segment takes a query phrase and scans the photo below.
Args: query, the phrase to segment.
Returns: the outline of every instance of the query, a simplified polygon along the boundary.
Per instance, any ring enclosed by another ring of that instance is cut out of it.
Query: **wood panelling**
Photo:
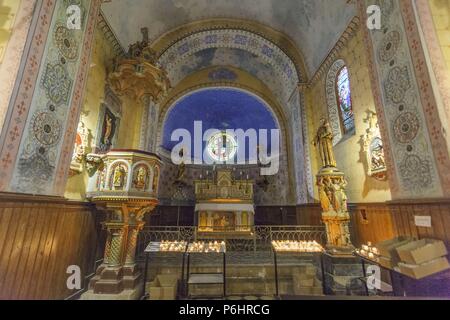
[[[354,244],[358,246],[369,241],[375,243],[401,235],[405,235],[414,237],[418,239],[426,238],[430,238],[442,240],[450,247],[450,199],[434,199],[432,200],[407,200],[383,203],[368,203],[350,204],[349,209],[351,216],[351,230]],[[321,212],[319,204],[302,205],[297,208],[297,218],[298,224],[305,225],[321,225]],[[431,216],[432,224],[431,228],[416,227],[415,222],[415,216]]]
[[[369,242],[375,243],[394,238],[396,235],[393,224],[391,213],[388,207],[385,203],[372,203],[368,204],[353,204],[348,207],[351,214],[351,226],[354,245],[358,247]]]
[[[435,199],[431,200],[418,200],[395,202],[390,202],[388,205],[391,213],[396,234],[405,235],[409,235],[420,239],[423,238],[433,238],[445,241],[448,246],[450,246],[450,199]],[[417,227],[415,224],[415,216],[431,216],[432,227],[430,228]]]
[[[59,198],[30,196],[10,194],[0,194],[0,299],[64,299],[75,293],[67,288],[66,283],[68,276],[66,272],[68,265],[78,265],[81,269],[83,280],[95,271],[97,261],[102,258],[103,246],[103,237],[99,221],[101,217],[91,204],[72,202]]]
[[[313,226],[318,225],[322,225],[321,216],[321,209],[320,204],[308,204],[304,205],[301,205],[297,207],[297,224],[300,225],[311,225]]]

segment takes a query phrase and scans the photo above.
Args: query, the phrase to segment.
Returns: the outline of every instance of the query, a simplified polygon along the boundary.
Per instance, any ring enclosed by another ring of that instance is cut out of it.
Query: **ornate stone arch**
[[[222,68],[241,71],[251,76],[261,84],[256,91],[264,96],[268,94],[280,108],[277,110],[282,119],[288,135],[286,139],[287,158],[290,174],[290,179],[297,180],[292,171],[295,165],[298,172],[303,172],[307,175],[307,179],[300,179],[293,185],[292,192],[295,199],[295,188],[304,190],[298,194],[306,195],[313,186],[309,183],[312,179],[311,167],[307,160],[309,156],[309,147],[296,148],[303,151],[304,162],[297,159],[292,150],[295,148],[294,139],[303,147],[303,139],[298,138],[295,129],[300,130],[294,121],[300,121],[303,135],[307,136],[307,128],[304,122],[305,109],[303,99],[292,99],[298,89],[298,84],[307,82],[308,76],[301,53],[292,41],[285,35],[259,23],[242,20],[227,19],[197,21],[175,29],[163,35],[152,43],[152,47],[156,53],[158,64],[167,71],[173,87],[169,96],[173,97],[186,89],[185,84],[189,82],[188,87],[192,89],[199,85],[198,81],[187,81],[194,80],[202,71],[217,68]],[[159,135],[166,110],[167,98],[156,106],[150,106],[144,110],[144,118],[149,120],[143,122],[141,145],[147,148],[151,146],[153,152],[158,152],[157,147],[161,137]],[[245,82],[225,77],[221,73],[217,73],[218,78],[211,79],[202,85],[209,87],[218,86],[240,87],[245,90]],[[150,111],[157,107],[156,121],[149,117]],[[300,196],[296,203],[307,203],[307,196]],[[299,117],[291,116],[300,110]]]
[[[327,74],[325,87],[328,111],[329,120],[331,125],[334,136],[333,145],[335,145],[342,139],[343,135],[342,125],[340,119],[338,102],[336,94],[336,79],[339,72],[346,64],[344,60],[338,58],[333,64],[330,68]]]

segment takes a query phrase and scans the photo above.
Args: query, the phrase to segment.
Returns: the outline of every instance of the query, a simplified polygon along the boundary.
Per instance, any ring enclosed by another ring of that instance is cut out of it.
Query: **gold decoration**
[[[144,101],[145,97],[150,96],[154,101],[158,101],[167,94],[170,87],[170,82],[165,71],[159,68],[155,64],[155,54],[149,46],[147,29],[142,29],[143,37],[142,41],[130,46],[128,54],[124,58],[120,58],[117,62],[114,70],[109,76],[109,81],[112,89],[120,96],[129,95],[138,101]]]
[[[326,226],[327,240],[327,248],[332,251],[342,251],[349,252],[353,247],[351,243],[349,230],[350,216],[347,203],[347,196],[345,191],[347,184],[344,174],[336,166],[336,162],[332,148],[333,134],[328,121],[322,118],[314,143],[318,148],[322,163],[322,167],[316,178],[322,211],[322,220]]]

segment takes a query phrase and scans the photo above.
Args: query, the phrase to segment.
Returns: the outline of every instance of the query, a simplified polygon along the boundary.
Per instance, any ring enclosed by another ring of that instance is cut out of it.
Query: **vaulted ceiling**
[[[292,39],[303,55],[309,73],[313,74],[320,65],[356,13],[356,8],[354,4],[348,4],[346,0],[115,0],[102,4],[102,11],[122,45],[126,48],[130,44],[140,40],[142,36],[140,31],[142,27],[148,27],[150,40],[155,40],[160,36],[169,31],[184,24],[206,19],[221,18],[246,19],[258,22],[284,33]]]

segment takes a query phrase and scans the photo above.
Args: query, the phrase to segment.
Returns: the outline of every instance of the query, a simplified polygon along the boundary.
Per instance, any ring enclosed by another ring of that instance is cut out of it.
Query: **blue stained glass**
[[[344,133],[346,133],[354,130],[355,126],[354,121],[354,117],[352,105],[351,93],[349,76],[347,67],[344,67],[339,73],[337,77],[337,92],[338,96],[339,108],[341,113],[341,117],[344,128]]]

